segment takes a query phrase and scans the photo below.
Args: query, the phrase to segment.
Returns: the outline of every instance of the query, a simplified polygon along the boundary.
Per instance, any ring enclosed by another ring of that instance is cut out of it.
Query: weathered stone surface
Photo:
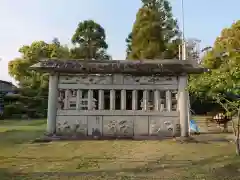
[[[85,116],[57,116],[57,124],[56,122],[57,129],[57,133],[62,134],[81,134],[85,136],[87,135],[87,117]]]
[[[48,98],[53,102],[55,98],[58,104],[54,103],[49,105],[50,109],[48,117],[49,121],[48,124],[51,129],[51,134],[54,133],[62,138],[70,138],[75,139],[93,137],[110,137],[114,138],[119,137],[126,137],[131,138],[136,136],[157,137],[157,138],[175,136],[180,132],[179,118],[181,113],[186,113],[177,106],[181,100],[174,95],[179,92],[180,83],[179,79],[183,78],[187,79],[187,74],[204,72],[206,69],[198,67],[191,61],[171,60],[125,61],[70,60],[60,60],[46,59],[32,66],[31,68],[37,70],[50,73],[50,77],[55,77],[58,83],[53,86],[53,81],[50,81],[50,89],[59,94],[57,99],[52,95]],[[182,91],[185,91],[186,85],[182,87]],[[183,98],[181,102],[187,101]],[[57,109],[56,116],[54,114]],[[188,126],[184,120],[185,125]]]
[[[149,133],[150,135],[161,136],[174,136],[176,131],[177,118],[171,117],[164,117],[154,116],[150,116],[149,119]]]
[[[141,85],[148,85],[146,84],[153,85],[162,85],[177,84],[177,77],[173,76],[163,76],[165,77],[159,76],[139,76],[125,75],[123,84],[128,85],[132,84]]]
[[[130,117],[132,116],[105,116],[103,120],[103,135],[108,136],[133,136],[133,118]]]
[[[89,75],[78,74],[70,76],[66,75],[60,76],[59,81],[60,84],[92,84],[90,85],[99,84],[112,84],[112,76],[110,75]]]
[[[148,117],[149,116],[136,116],[134,120],[134,136],[147,136],[149,135],[149,131],[148,126],[149,128],[148,122],[149,124]]]
[[[207,70],[200,67],[196,67],[193,61],[184,60],[184,61],[175,59],[165,60],[130,61],[126,60],[99,61],[95,60],[60,60],[46,59],[48,60],[43,60],[36,64],[30,67],[33,69],[41,70],[47,72],[51,72],[74,73],[87,73],[85,74],[97,73],[101,74],[102,73],[107,74],[105,73],[113,74],[120,73],[148,75],[158,74],[165,75],[172,75],[188,73],[201,73]]]

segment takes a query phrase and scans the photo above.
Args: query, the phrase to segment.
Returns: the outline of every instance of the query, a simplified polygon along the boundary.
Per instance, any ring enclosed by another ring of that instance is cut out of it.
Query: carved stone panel
[[[71,76],[63,75],[65,76],[60,76],[59,80],[59,84],[112,84],[112,76],[110,75],[79,75]]]
[[[148,116],[136,116],[134,120],[134,136],[148,136],[149,134],[148,123],[149,125],[148,120]]]
[[[122,74],[114,74],[113,77],[113,84],[123,84],[124,80],[124,75]]]
[[[172,85],[177,84],[177,77],[168,77],[152,76],[139,76],[125,75],[124,78],[124,84],[129,84],[133,85],[131,84],[147,85],[151,84],[158,85]]]
[[[65,134],[80,134],[86,136],[87,134],[87,117],[85,116],[57,116],[56,128],[58,133]]]
[[[150,135],[157,136],[161,136],[165,137],[169,136],[173,136],[175,135],[176,123],[176,118],[172,117],[164,117],[154,116],[150,116],[149,119],[149,131]]]
[[[104,116],[103,119],[103,135],[106,136],[133,136],[133,120],[134,116]]]
[[[101,136],[102,134],[102,116],[88,116],[88,135],[93,136]]]

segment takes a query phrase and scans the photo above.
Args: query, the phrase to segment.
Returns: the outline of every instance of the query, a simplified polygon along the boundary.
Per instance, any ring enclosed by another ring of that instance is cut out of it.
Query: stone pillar
[[[76,106],[77,110],[80,110],[82,106],[82,90],[78,89],[77,92],[77,101]]]
[[[49,79],[49,87],[48,104],[47,122],[47,132],[48,134],[52,134],[56,133],[56,124],[57,108],[58,90],[58,74],[50,74]]]
[[[115,93],[116,95],[115,91],[116,90],[110,90],[110,110],[115,110]]]
[[[165,108],[164,104],[163,104],[161,99],[160,110],[162,112],[163,112]]]
[[[166,92],[166,108],[168,112],[171,112],[172,110],[172,97],[171,92],[172,91],[168,90]]]
[[[179,95],[177,94],[180,92],[178,92],[175,94],[175,98],[177,102],[176,109],[178,112],[179,110],[179,98],[178,100]]]
[[[189,93],[187,91],[188,103],[187,101],[188,109],[188,123],[189,131],[188,131],[190,135],[190,123],[189,125],[191,118],[191,110],[190,97]]]
[[[105,101],[104,96],[104,90],[99,90],[98,92],[99,96],[98,94],[99,97],[98,102],[98,109],[100,110],[104,110],[104,99]]]
[[[144,90],[143,93],[143,110],[147,111],[148,109],[148,103],[149,95],[149,91],[148,90]]]
[[[66,89],[65,92],[64,106],[64,109],[69,109],[69,100],[70,90],[68,89]]]
[[[189,135],[189,128],[188,115],[189,111],[188,104],[188,93],[186,89],[187,87],[187,75],[185,76],[180,76],[179,79],[178,96],[178,107],[180,115],[180,122],[181,136],[184,137],[188,137]]]
[[[132,110],[138,110],[138,91],[137,90],[133,90],[132,93]]]
[[[92,110],[93,108],[93,90],[88,90],[88,110]]]
[[[154,93],[154,107],[155,111],[159,111],[160,109],[161,100],[160,97],[160,91],[159,90],[155,90]]]
[[[126,94],[126,90],[121,90],[121,110],[126,110],[126,97],[127,99]]]

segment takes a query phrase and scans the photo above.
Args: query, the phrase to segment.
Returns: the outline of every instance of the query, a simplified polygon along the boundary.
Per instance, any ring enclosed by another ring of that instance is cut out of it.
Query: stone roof
[[[14,86],[12,83],[4,80],[0,80],[0,83],[6,84],[12,86]]]
[[[10,82],[2,80],[0,80],[0,92],[6,92],[14,90],[16,87],[15,85]]]
[[[92,74],[96,73],[97,74],[112,74],[117,73],[134,74],[145,75],[160,74],[164,75],[189,74],[196,74],[205,72],[207,69],[202,68],[196,65],[195,65],[194,61],[188,60],[169,59],[159,60],[148,60],[144,61],[142,60],[138,61],[134,60],[63,60],[49,59],[45,59],[34,65],[29,68],[39,71],[48,72],[55,72],[73,74],[77,73]]]

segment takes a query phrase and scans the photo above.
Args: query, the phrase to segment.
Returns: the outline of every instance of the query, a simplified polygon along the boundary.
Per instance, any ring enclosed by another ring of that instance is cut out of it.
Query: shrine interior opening
[[[154,90],[150,90],[146,91],[142,90],[134,90],[138,95],[136,103],[136,109],[133,108],[133,90],[115,90],[115,100],[114,104],[115,108],[112,110],[142,110],[144,109],[143,105],[144,101],[144,93],[146,93],[147,99],[147,110],[152,111],[156,110],[158,108],[156,104],[154,104],[155,100],[154,99]],[[67,90],[61,89],[58,94],[59,98],[60,109],[70,109],[87,110],[91,110],[88,107],[89,100],[88,102],[89,97],[87,96],[91,93],[87,92],[90,90],[85,90],[65,89]],[[161,101],[161,107],[160,111],[176,111],[177,109],[177,91],[172,91],[166,90],[168,91],[159,91],[159,98]],[[91,90],[89,91],[93,91],[92,102],[91,102],[93,105],[92,109],[94,110],[110,110],[110,90],[101,90],[104,94],[104,106],[102,109],[98,106],[100,106],[99,99],[99,90]],[[124,99],[122,98],[126,98],[126,107],[121,108],[121,99]],[[77,109],[77,104],[78,100],[76,99],[79,99],[81,106]],[[77,92],[80,91],[81,96],[77,96]],[[125,91],[126,95],[122,95],[121,91]],[[167,104],[170,103],[169,105]]]

